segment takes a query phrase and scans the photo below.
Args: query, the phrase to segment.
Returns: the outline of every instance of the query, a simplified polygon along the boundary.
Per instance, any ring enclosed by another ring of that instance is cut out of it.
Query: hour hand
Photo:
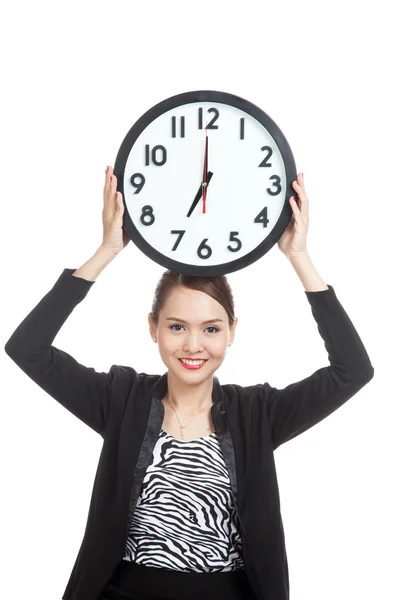
[[[191,206],[187,215],[187,217],[190,217],[193,211],[197,205],[201,198],[203,194],[203,190],[204,186],[202,182]],[[209,171],[207,173],[207,177],[206,181],[207,185],[208,186],[211,179],[213,175],[213,172]]]

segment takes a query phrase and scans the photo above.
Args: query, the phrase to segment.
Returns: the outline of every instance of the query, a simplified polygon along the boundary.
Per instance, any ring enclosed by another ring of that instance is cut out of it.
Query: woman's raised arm
[[[77,417],[101,435],[108,420],[108,398],[107,389],[111,382],[112,377],[111,373],[98,372],[77,362],[70,354],[52,345],[53,340],[76,305],[84,299],[94,282],[81,277],[73,276],[75,269],[64,269],[53,287],[23,320],[5,344],[4,350],[20,368],[27,375],[49,394]],[[96,270],[100,268],[99,255],[96,255],[82,267],[89,276],[93,277]]]

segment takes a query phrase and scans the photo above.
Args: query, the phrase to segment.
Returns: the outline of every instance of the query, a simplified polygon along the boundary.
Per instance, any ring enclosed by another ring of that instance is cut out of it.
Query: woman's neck
[[[166,393],[166,398],[169,405],[182,414],[191,414],[202,409],[212,402],[213,377],[212,377],[199,384],[188,385],[175,377],[168,371],[167,383],[168,389]]]

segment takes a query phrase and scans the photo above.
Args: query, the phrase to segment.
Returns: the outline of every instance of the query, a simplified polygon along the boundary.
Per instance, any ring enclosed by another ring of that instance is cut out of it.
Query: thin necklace
[[[194,419],[198,414],[204,410],[209,406],[213,404],[212,402],[202,409],[195,415],[191,421],[184,426],[182,426],[180,422],[177,414],[174,408],[170,402],[168,396],[168,391],[166,394],[166,398],[171,407],[174,411],[178,421],[180,429],[181,436],[182,440],[184,440],[183,433],[183,429],[187,427]]]

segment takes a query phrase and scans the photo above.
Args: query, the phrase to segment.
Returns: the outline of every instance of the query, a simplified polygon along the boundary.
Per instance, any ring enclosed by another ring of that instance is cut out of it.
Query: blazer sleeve
[[[291,384],[282,389],[270,386],[268,382],[264,383],[264,395],[267,399],[267,410],[274,450],[282,444],[299,435],[331,414],[353,396],[374,377],[374,370],[366,350],[353,324],[337,297],[333,287],[328,284],[328,290],[312,292],[305,291],[314,318],[328,354],[330,365],[319,369],[307,378]]]
[[[113,372],[98,372],[93,368],[82,365],[66,352],[51,344],[62,326],[77,304],[83,300],[94,282],[71,275],[76,269],[65,268],[53,287],[19,325],[5,345],[5,351],[24,372],[44,390],[77,417],[102,436],[106,425],[109,411],[107,391],[113,377]]]

